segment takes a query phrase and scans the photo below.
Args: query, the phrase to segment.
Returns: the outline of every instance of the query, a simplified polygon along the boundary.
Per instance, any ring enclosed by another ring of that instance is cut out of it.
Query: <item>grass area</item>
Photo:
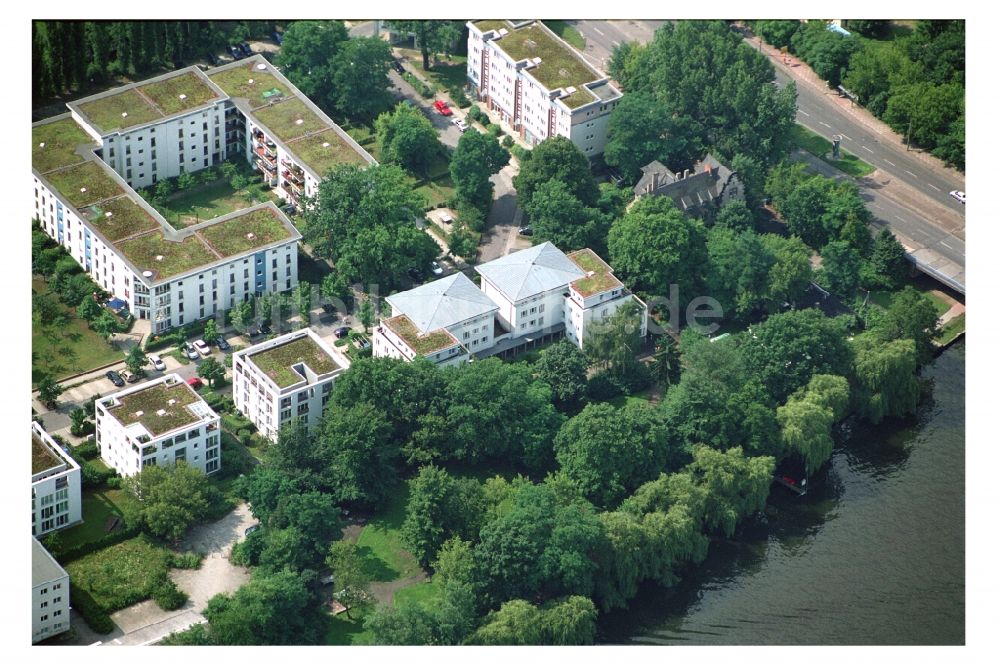
[[[185,426],[196,427],[202,421],[187,410],[186,406],[202,400],[186,383],[181,382],[171,385],[161,382],[119,398],[120,406],[108,408],[109,413],[125,426],[140,422],[154,437]]]
[[[225,215],[246,208],[255,203],[278,200],[262,184],[255,182],[243,190],[238,191],[234,190],[227,179],[221,178],[211,182],[171,194],[163,205],[155,207],[173,227],[177,229]]]
[[[794,145],[810,153],[847,174],[857,178],[866,176],[874,171],[875,167],[860,159],[842,148],[841,152],[842,158],[838,160],[829,158],[829,153],[833,147],[830,141],[801,125],[797,123],[793,127],[792,136]]]
[[[421,606],[426,609],[430,609],[437,605],[441,600],[442,590],[440,586],[432,580],[408,586],[396,592],[393,597],[393,601],[394,605],[416,604]]]
[[[189,72],[139,87],[138,90],[152,101],[166,115],[171,115],[195,108],[217,98],[217,94],[194,73]]]
[[[191,236],[179,242],[167,240],[161,231],[155,231],[119,243],[117,247],[140,271],[149,270],[154,273],[153,280],[160,280],[208,264],[218,259],[196,236]]]
[[[99,488],[101,489],[87,489],[82,492],[82,512],[84,521],[78,525],[60,532],[59,535],[65,547],[72,547],[98,540],[108,534],[105,529],[108,519],[113,516],[124,516],[134,501],[127,494],[124,490],[117,489]],[[97,460],[90,464],[97,464]]]
[[[370,609],[351,609],[353,619],[348,619],[345,612],[334,616],[330,615],[325,641],[326,645],[371,645],[375,636],[363,628],[364,620],[371,611]]]
[[[82,164],[47,174],[45,177],[51,184],[70,204],[79,209],[99,201],[124,194],[124,190],[95,162],[89,161]]]
[[[150,215],[130,197],[122,196],[89,206],[81,211],[92,225],[98,229],[112,243],[142,232],[160,228],[160,223]]]
[[[428,206],[436,207],[451,200],[455,193],[455,187],[450,175],[445,175],[431,181],[418,181],[421,183],[414,188],[416,192],[422,196],[426,202]]]
[[[542,22],[551,30],[562,39],[581,51],[585,49],[586,44],[585,39],[582,34],[564,20],[546,20]]]
[[[65,568],[76,585],[90,592],[95,601],[108,612],[116,611],[151,597],[154,590],[168,570],[169,551],[161,547],[155,546],[140,536],[90,554],[67,564]]]
[[[400,483],[392,493],[384,510],[369,521],[360,534],[357,543],[360,553],[365,559],[364,566],[374,581],[387,582],[411,577],[420,573],[421,569],[416,559],[406,550],[401,533],[401,528],[405,518],[405,512],[409,489],[407,483]]]
[[[85,144],[94,145],[93,139],[80,128],[72,118],[67,118],[62,120],[32,127],[32,166],[42,174],[56,168],[81,162],[84,158],[75,152],[78,145]]]
[[[965,331],[965,315],[963,312],[943,326],[939,334],[935,339],[939,344],[945,345],[949,343]]]
[[[216,252],[226,257],[245,252],[286,239],[292,235],[272,208],[263,208],[245,212],[227,220],[202,229],[198,232]]]
[[[608,403],[620,409],[624,407],[628,404],[641,404],[646,405],[650,404],[649,395],[641,394],[627,396],[623,395],[618,396],[607,401]]]
[[[917,288],[933,302],[938,318],[950,309],[951,304],[936,294],[929,290],[923,289],[918,286]],[[873,291],[870,295],[870,302],[884,309],[888,309],[891,303],[892,297],[897,292],[887,291]]]
[[[419,50],[411,49],[398,49],[401,53],[425,79],[429,80],[432,84],[453,94],[457,91],[462,91],[467,83],[467,57],[450,55],[445,61],[438,61],[432,60],[430,70],[424,70],[422,56]]]
[[[105,134],[117,129],[123,129],[151,122],[163,116],[156,109],[133,88],[125,91],[79,105],[79,110]]]
[[[43,322],[40,314],[32,312],[32,382],[34,386],[43,373],[49,373],[57,378],[78,374],[123,358],[122,353],[110,345],[106,340],[90,329],[85,321],[76,316],[75,311],[65,305],[50,291],[48,283],[40,277],[32,277],[32,299],[45,298],[54,301],[58,310],[63,316],[62,320],[54,320],[50,317]]]
[[[225,92],[232,97],[247,98],[252,108],[256,108],[265,104],[275,97],[275,91],[281,96],[288,96],[291,92],[284,87],[274,75],[268,71],[255,69],[257,62],[220,70],[213,70],[208,73],[209,78]]]
[[[292,98],[256,111],[255,114],[259,121],[280,139],[286,143],[307,134],[327,127],[323,121],[298,98]]]
[[[305,336],[249,356],[249,360],[276,383],[280,389],[305,380],[300,374],[292,369],[293,364],[303,363],[318,375],[334,371],[340,367],[336,361],[310,337]]]
[[[300,160],[322,177],[335,165],[344,163],[361,164],[366,164],[367,160],[345,141],[341,137],[333,128],[290,142],[288,146]]]

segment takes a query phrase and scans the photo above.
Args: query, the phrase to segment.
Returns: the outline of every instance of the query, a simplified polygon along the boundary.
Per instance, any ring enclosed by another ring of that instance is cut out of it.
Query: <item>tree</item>
[[[770,456],[745,457],[740,447],[731,448],[724,452],[707,447],[695,447],[692,453],[692,461],[686,470],[696,485],[701,487],[704,500],[702,511],[702,527],[709,532],[718,529],[727,537],[731,537],[739,520],[764,508],[771,486],[775,460]]]
[[[851,56],[861,45],[853,35],[847,36],[827,30],[820,20],[804,26],[794,34],[791,41],[795,52],[803,57],[813,70],[832,87],[839,85],[846,71]]]
[[[799,30],[802,24],[798,21],[794,20],[758,20],[753,22],[752,26],[755,33],[760,36],[770,44],[777,47],[790,46],[793,35]]]
[[[366,297],[361,302],[359,306],[358,317],[366,331],[371,328],[373,322],[374,312],[371,300]]]
[[[964,116],[965,104],[965,86],[957,82],[938,85],[928,82],[915,82],[893,87],[883,118],[895,131],[908,136],[910,142],[916,145],[931,147],[936,146],[941,139],[948,135],[952,122],[957,118]]]
[[[206,380],[213,389],[217,384],[224,381],[226,368],[214,358],[206,358],[199,366],[197,371],[198,376]]]
[[[388,71],[393,58],[389,44],[379,38],[369,37],[356,37],[348,40],[332,58],[334,72],[331,85],[327,89],[334,105],[340,112],[353,119],[365,119],[373,117],[391,104],[391,98],[387,89],[389,85]]]
[[[787,303],[796,303],[809,286],[812,279],[813,273],[810,257],[812,253],[802,240],[797,237],[784,238],[775,234],[766,234],[760,238],[774,260],[768,275],[768,299],[770,310],[775,310]]]
[[[177,179],[177,189],[181,191],[189,189],[194,186],[195,180],[193,175],[189,172],[185,171],[180,174]]]
[[[71,420],[71,433],[76,436],[82,436],[85,434],[85,430],[89,414],[85,409],[78,407],[73,410],[70,414]]]
[[[425,115],[413,106],[399,103],[393,111],[381,114],[375,121],[375,126],[377,145],[383,161],[398,164],[414,173],[426,174],[431,162],[441,151],[442,146],[438,138],[437,131]]]
[[[206,322],[203,334],[203,339],[210,345],[216,342],[220,336],[217,324],[214,318],[211,318]]]
[[[842,377],[831,375],[816,375],[808,386],[791,397],[785,405],[778,407],[777,417],[781,427],[781,437],[788,449],[801,455],[805,462],[807,474],[812,474],[829,459],[833,448],[831,429],[833,423],[846,414],[849,391],[847,381]]]
[[[51,408],[55,406],[57,398],[63,393],[64,389],[60,384],[56,383],[53,377],[49,373],[44,373],[38,380],[38,385],[39,400],[46,406]]]
[[[333,78],[333,59],[348,39],[348,32],[342,21],[296,21],[290,24],[283,33],[282,45],[278,61],[286,76],[309,98],[328,104],[332,102],[329,83]]]
[[[596,209],[587,207],[573,195],[562,181],[553,179],[539,184],[530,200],[522,200],[522,207],[529,217],[533,230],[533,240],[536,244],[548,241],[566,251],[583,248],[595,243],[603,237],[600,212]]]
[[[254,319],[254,302],[251,300],[237,302],[233,305],[229,312],[232,325],[239,331],[244,333],[248,330]]]
[[[405,34],[412,33],[416,44],[420,49],[422,57],[422,66],[425,71],[430,70],[430,57],[437,53],[451,53],[456,43],[461,39],[463,26],[461,21],[430,20],[395,20],[386,22],[392,30]]]
[[[860,278],[862,260],[856,251],[845,241],[832,241],[824,247],[821,253],[823,264],[817,279],[820,284],[842,299],[849,299],[856,293]]]
[[[82,319],[90,323],[99,316],[102,311],[101,306],[92,298],[84,298],[77,308],[77,315]]]
[[[872,333],[866,332],[855,337],[852,343],[854,376],[858,384],[857,393],[862,415],[872,423],[878,424],[886,417],[900,417],[915,413],[920,397],[920,384],[917,376],[918,362],[916,346],[912,339],[902,339],[885,342]]]
[[[371,603],[372,597],[369,590],[370,578],[365,569],[356,545],[347,541],[338,541],[332,544],[326,561],[327,565],[331,570],[334,581],[334,587],[341,589],[336,595],[337,600],[344,605],[347,618],[351,619],[351,608],[357,609]]]
[[[485,500],[479,482],[473,479],[459,479],[451,476],[443,469],[430,465],[421,467],[418,473],[409,483],[410,490],[406,508],[406,516],[401,530],[404,541],[423,567],[427,566],[435,557],[440,547],[446,540],[455,536],[466,539],[473,539],[477,534],[482,522]]]
[[[571,409],[578,405],[585,395],[587,378],[588,362],[585,354],[575,345],[565,340],[561,340],[542,350],[537,361],[533,366],[536,376],[549,385],[558,406],[563,409]]]
[[[910,268],[910,264],[905,250],[893,233],[887,228],[883,228],[876,236],[873,246],[870,263],[877,285],[890,290],[897,290],[902,286],[908,275]]]
[[[456,190],[456,197],[468,202],[481,211],[488,211],[493,195],[493,185],[489,178],[509,163],[509,153],[502,148],[497,141],[488,135],[473,131],[463,133],[451,157],[450,171]]]
[[[274,513],[278,511],[278,507],[283,497],[294,495],[304,491],[305,485],[302,481],[278,466],[271,457],[266,457],[267,464],[254,466],[253,471],[236,482],[239,494],[249,502],[252,515],[263,524],[267,524]],[[283,428],[279,432],[278,442],[270,450],[286,444],[300,433],[300,429]]]
[[[119,329],[119,324],[117,318],[109,311],[103,310],[98,317],[93,320],[90,325],[95,332],[103,338],[110,340]]]
[[[332,494],[338,503],[361,502],[375,507],[385,499],[396,478],[395,466],[399,453],[399,445],[391,439],[392,428],[387,419],[370,404],[360,403],[352,406],[328,410],[324,416],[314,449],[315,461],[311,466],[303,465],[299,469],[311,469],[324,490]]]
[[[710,295],[719,301],[727,318],[743,320],[755,310],[763,306],[769,295],[769,273],[773,261],[761,236],[750,230],[736,232],[726,227],[716,226],[709,230],[707,236],[708,265],[706,271],[706,284]]]
[[[912,286],[908,286],[893,296],[880,331],[885,340],[910,338],[916,343],[917,357],[920,364],[928,363],[934,355],[934,340],[939,330],[938,324],[939,320],[932,300]]]
[[[591,330],[585,342],[584,351],[591,361],[600,365],[623,382],[642,364],[635,358],[641,346],[641,317],[639,304],[634,299],[620,305],[612,315],[602,321],[594,321],[590,323]]]
[[[597,611],[591,599],[580,596],[571,596],[562,601],[554,600],[540,607],[521,599],[506,602],[498,610],[489,614],[482,625],[471,638],[471,643],[479,645],[592,645],[595,639]]]
[[[553,179],[560,181],[574,197],[587,207],[596,206],[599,194],[598,188],[590,171],[590,166],[586,155],[566,137],[558,136],[541,141],[531,152],[530,158],[522,163],[518,174],[513,181],[519,201],[522,206],[531,201],[537,189],[544,183]]]
[[[662,414],[652,407],[631,403],[620,409],[606,403],[588,404],[579,414],[566,421],[554,441],[554,448],[560,467],[577,485],[591,502],[602,508],[614,507],[639,486],[657,476],[661,472],[676,469],[685,462],[685,453],[669,439],[669,433]]]
[[[818,309],[808,308],[773,315],[759,325],[750,327],[743,341],[743,351],[751,377],[760,382],[775,402],[783,402],[788,395],[807,383],[814,373],[846,375],[849,368],[849,355],[843,333],[835,321],[828,319]]]
[[[621,170],[623,176],[633,182],[639,178],[642,167],[655,160],[661,161],[674,171],[684,170],[703,154],[704,150],[698,139],[698,129],[692,130],[684,118],[674,118],[666,107],[658,103],[655,97],[647,92],[639,92],[624,97],[613,111],[608,122],[608,138],[604,155],[607,163]]]
[[[717,227],[727,228],[737,232],[754,229],[754,221],[753,214],[748,207],[745,201],[738,199],[732,199],[724,204],[719,210],[715,218],[714,225]]]
[[[447,237],[448,249],[453,256],[462,257],[468,260],[474,259],[478,250],[480,239],[480,234],[464,226],[458,225],[449,231]]]
[[[677,345],[669,335],[662,335],[657,340],[653,360],[652,368],[655,379],[665,387],[677,384],[681,376],[681,363]]]
[[[149,364],[149,359],[147,358],[140,345],[135,345],[127,352],[125,363],[128,370],[133,373],[139,373],[143,367]]]
[[[629,288],[648,294],[666,297],[671,295],[670,284],[677,284],[681,303],[691,298],[700,290],[707,253],[705,247],[705,231],[701,222],[685,215],[666,197],[645,197],[638,200],[624,216],[613,223],[608,235],[608,248],[612,265],[617,275]]]
[[[207,518],[210,512],[222,499],[220,493],[203,472],[179,460],[174,466],[145,466],[140,473],[125,480],[124,484],[131,496],[138,502],[140,509],[140,518],[152,534],[173,540],[179,540],[191,525]]]

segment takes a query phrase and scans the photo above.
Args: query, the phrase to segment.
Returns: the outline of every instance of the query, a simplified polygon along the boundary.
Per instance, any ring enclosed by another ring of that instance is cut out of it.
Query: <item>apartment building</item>
[[[233,395],[236,408],[254,423],[260,434],[276,442],[280,428],[295,419],[301,419],[309,428],[320,424],[336,379],[349,365],[344,357],[340,357],[311,329],[307,328],[282,335],[233,354]]]
[[[82,521],[81,481],[81,470],[77,462],[57,444],[38,422],[32,422],[31,428],[32,476],[32,536],[40,536],[74,525]]]
[[[392,309],[392,316],[381,321],[373,336],[373,355],[379,357],[385,356],[413,360],[418,354],[439,365],[453,365],[468,360],[473,353],[494,347],[494,316],[499,307],[461,272],[407,291],[391,295],[386,299]]]
[[[139,473],[147,465],[171,465],[180,460],[208,474],[218,471],[221,465],[219,417],[197,393],[175,373],[131,387],[96,401],[97,441],[103,461],[124,477]]]
[[[69,630],[70,626],[70,600],[69,575],[40,543],[36,538],[32,535],[32,644],[36,643]]]
[[[565,136],[590,158],[603,153],[607,139],[607,127],[611,113],[622,97],[622,93],[610,83],[609,77],[586,62],[576,50],[537,20],[516,21],[491,19],[469,22],[467,76],[476,95],[511,128],[532,145],[552,136]]]
[[[150,319],[154,334],[207,317],[256,295],[297,287],[297,244],[301,236],[282,211],[270,202],[176,229],[134,190],[186,171],[197,171],[236,154],[252,162],[277,195],[301,208],[300,196],[315,193],[320,178],[336,163],[371,164],[375,160],[259,55],[204,73],[195,66],[69,103],[70,112],[32,125],[32,161],[35,213],[42,229],[69,252],[102,288],[123,301],[138,320]]]
[[[442,365],[501,354],[506,355],[551,340],[564,337],[583,349],[589,335],[626,303],[634,302],[639,306],[641,336],[647,333],[648,312],[645,303],[629,292],[613,274],[612,269],[590,249],[582,249],[566,255],[551,243],[547,242],[477,266],[480,277],[479,289],[461,273],[388,297],[394,316],[381,321],[374,337],[373,356],[411,359],[420,355]]]

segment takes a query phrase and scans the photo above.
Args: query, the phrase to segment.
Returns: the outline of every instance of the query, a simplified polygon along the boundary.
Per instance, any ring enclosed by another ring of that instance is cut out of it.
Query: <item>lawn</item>
[[[168,570],[169,551],[161,547],[155,546],[142,537],[136,537],[85,556],[67,564],[65,568],[74,584],[88,591],[99,605],[110,613],[151,597],[156,585],[160,583]]]
[[[32,312],[32,381],[34,386],[43,373],[49,373],[58,378],[78,374],[124,358],[122,352],[111,347],[106,340],[90,329],[85,321],[77,317],[76,313],[61,302],[49,290],[49,285],[40,277],[32,277],[32,298],[46,297],[54,301],[65,317],[65,322],[48,321],[43,323],[39,314]]]
[[[938,318],[950,309],[951,305],[946,301],[931,291],[916,287],[933,302]],[[890,305],[893,294],[898,292],[886,291],[872,291],[870,295],[870,302],[884,309],[888,309]]]
[[[439,585],[433,581],[426,581],[406,587],[396,592],[393,597],[394,605],[417,604],[428,610],[440,602],[440,598],[442,591]]]
[[[416,559],[405,548],[400,530],[404,521],[409,489],[407,483],[400,483],[394,490],[388,501],[387,506],[365,526],[358,538],[357,545],[361,554],[365,559],[365,567],[374,581],[385,582],[409,577],[419,574],[421,569]]]
[[[303,363],[318,376],[338,369],[340,365],[308,335],[249,356],[248,360],[274,381],[280,389],[303,381],[303,377],[296,371],[291,366]]]
[[[444,61],[432,61],[430,70],[423,70],[423,63],[422,56],[419,50],[409,49],[400,49],[400,51],[421,75],[435,85],[453,94],[457,91],[462,91],[467,83],[467,59],[463,56],[450,56]]]
[[[287,96],[289,92],[270,71],[256,69],[256,64],[252,63],[248,65],[236,66],[222,70],[209,71],[208,75],[211,80],[230,96],[247,98],[252,108],[256,108],[265,104],[274,96],[276,91],[279,96]]]
[[[66,548],[73,547],[99,539],[107,535],[105,528],[108,518],[114,515],[123,516],[133,502],[123,490],[102,488],[100,489],[87,489],[82,492],[82,510],[84,522],[59,533],[59,537]]]
[[[607,401],[610,404],[620,409],[624,407],[628,404],[639,404],[650,405],[649,396],[640,394],[638,395],[620,395]]]
[[[819,135],[796,122],[793,128],[792,136],[794,145],[810,153],[851,176],[858,178],[866,176],[874,171],[875,167],[860,159],[849,152],[841,148],[842,159],[836,160],[831,159],[828,154],[832,148],[831,142],[826,138]]]
[[[89,206],[81,211],[92,225],[98,229],[113,244],[135,234],[160,228],[160,223],[129,197],[122,196]]]
[[[965,331],[965,315],[963,312],[943,326],[939,334],[935,339],[939,344],[944,345],[949,343]]]
[[[581,51],[585,49],[586,44],[585,39],[582,34],[564,20],[544,20],[544,25],[550,29],[562,39]]]
[[[372,633],[363,628],[364,619],[372,610],[367,609],[351,610],[353,619],[348,619],[345,613],[330,616],[325,641],[327,645],[371,645],[374,637]]]
[[[221,178],[209,183],[173,193],[162,206],[156,208],[174,228],[179,229],[246,208],[255,203],[278,199],[260,185],[256,183],[240,191],[234,190],[227,179]]]
[[[545,30],[534,24],[511,31],[499,41],[499,46],[515,61],[526,59],[540,58],[541,62],[530,70],[533,76],[543,85],[550,90],[572,86],[580,88],[586,83],[596,80],[598,76],[571,47],[567,48],[565,44],[552,38]]]

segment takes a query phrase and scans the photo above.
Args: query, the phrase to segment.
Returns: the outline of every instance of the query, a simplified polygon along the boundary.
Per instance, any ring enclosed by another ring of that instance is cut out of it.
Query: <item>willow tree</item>
[[[901,339],[883,343],[870,334],[861,334],[853,340],[854,358],[854,374],[859,386],[857,392],[861,411],[868,420],[876,424],[887,416],[898,417],[914,413],[920,398],[920,384],[916,373],[918,366],[916,343],[910,339]]]

